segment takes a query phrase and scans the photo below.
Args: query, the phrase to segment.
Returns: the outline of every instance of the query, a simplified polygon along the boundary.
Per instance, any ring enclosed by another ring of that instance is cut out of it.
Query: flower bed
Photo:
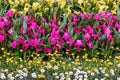
[[[0,79],[5,80],[78,80],[76,79],[83,80],[120,80],[120,22],[120,11],[119,7],[120,1],[114,0],[104,0],[106,1],[98,0],[84,0],[86,1],[80,0],[44,0],[38,0],[34,1],[30,0],[0,0]]]
[[[31,53],[31,59],[27,58],[24,60],[21,58],[17,59],[10,53],[3,50],[2,50],[4,54],[0,58],[0,79],[3,80],[15,80],[13,79],[22,80],[20,79],[27,80],[54,80],[79,80],[107,80],[111,79],[118,80],[120,79],[120,56],[117,56],[113,58],[112,56],[108,56],[110,57],[106,59],[92,58],[90,59],[89,60],[87,52],[84,56],[80,57],[79,55],[75,56],[73,53],[70,57],[69,53],[66,53],[67,57],[64,57],[63,59],[62,55],[57,52],[57,51],[52,54],[48,54],[46,55],[50,58],[48,59],[50,60],[46,61],[42,59],[42,55],[40,54],[35,53]],[[19,53],[22,54],[24,53]],[[97,55],[99,55],[98,53]]]

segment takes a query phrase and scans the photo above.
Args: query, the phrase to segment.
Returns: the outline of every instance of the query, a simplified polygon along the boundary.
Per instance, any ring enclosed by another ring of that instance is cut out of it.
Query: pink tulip
[[[81,32],[81,28],[80,28],[77,26],[74,27],[74,32],[77,34]]]
[[[30,46],[37,47],[39,45],[39,41],[35,39],[31,39],[30,41],[29,39],[28,45]]]
[[[120,31],[120,24],[117,24],[117,27],[119,33]]]
[[[37,48],[36,51],[37,53],[43,50],[41,49],[43,48]]]
[[[1,44],[4,40],[4,36],[0,35],[0,42]]]
[[[100,16],[98,14],[94,14],[94,19],[96,20],[100,20]]]
[[[5,25],[5,23],[1,21],[0,22],[0,29],[2,29]]]
[[[25,44],[22,45],[22,49],[25,50],[27,50],[29,46],[29,45],[25,43]]]
[[[8,10],[6,13],[6,14],[8,17],[12,17],[13,15],[13,11],[12,10]]]
[[[14,50],[15,49],[17,45],[17,41],[13,41],[11,44],[11,46]]]
[[[74,46],[77,50],[80,50],[80,46],[81,47],[86,45],[81,41],[83,40],[76,40],[76,42]]]
[[[29,21],[29,17],[28,16],[24,16],[24,19],[28,22]]]
[[[111,30],[108,28],[103,32],[107,35],[110,35],[111,34]]]
[[[68,45],[71,46],[73,45],[74,41],[73,39],[68,39],[67,42]]]
[[[85,33],[84,38],[86,41],[90,40],[90,34],[89,33]]]
[[[110,17],[111,15],[112,17],[112,12],[106,12],[105,16],[104,17],[105,19]]]
[[[45,28],[41,27],[40,28],[39,32],[44,35],[45,33]]]
[[[94,39],[99,39],[100,37],[100,32],[96,33],[98,34],[94,34],[93,32],[92,37],[94,37]]]
[[[101,11],[100,14],[100,16],[104,17],[106,13],[105,11]]]
[[[85,16],[81,11],[79,15],[79,16],[82,17],[83,20],[85,17]]]
[[[93,45],[92,41],[89,41],[88,44],[89,48],[93,48]]]
[[[32,29],[37,30],[38,28],[38,26],[36,22],[31,21],[29,25],[31,26],[28,26]]]
[[[14,28],[10,28],[8,31],[9,34],[12,35],[13,31]]]
[[[51,39],[51,44],[54,44],[52,45],[56,44],[56,40],[53,36]]]
[[[39,35],[37,34],[39,33],[33,32],[33,36],[36,38],[38,38]]]
[[[71,50],[68,48],[66,48],[66,52],[69,52]]]
[[[56,29],[57,28],[59,27],[54,23],[51,23],[50,25],[51,27]]]
[[[67,40],[70,38],[70,34],[69,36],[68,32],[65,32],[63,36],[64,39]]]
[[[88,19],[92,18],[92,14],[91,13],[87,13],[86,16],[87,20]]]
[[[50,48],[44,47],[44,52],[47,53],[51,53],[52,51]]]
[[[94,29],[89,25],[86,26],[86,27],[88,31],[88,32],[92,34],[94,31]]]

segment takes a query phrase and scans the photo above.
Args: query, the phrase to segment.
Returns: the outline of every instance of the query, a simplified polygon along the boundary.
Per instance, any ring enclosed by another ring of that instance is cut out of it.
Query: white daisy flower
[[[31,73],[32,78],[37,78],[37,77],[36,73]]]

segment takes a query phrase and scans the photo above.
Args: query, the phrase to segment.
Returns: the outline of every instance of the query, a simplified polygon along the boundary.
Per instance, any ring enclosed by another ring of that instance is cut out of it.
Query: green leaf
[[[73,30],[72,26],[69,26],[68,28],[68,32],[72,37],[73,35]]]
[[[63,20],[64,21],[60,23],[62,23],[59,28],[59,29],[63,29],[63,28],[66,24],[66,16],[64,16]]]
[[[78,34],[75,34],[73,39],[74,39],[75,42],[78,36]]]
[[[120,5],[118,5],[118,9],[117,16],[120,21]]]
[[[27,25],[27,23],[25,19],[24,18],[23,24],[23,28],[24,28],[23,32],[26,33]]]
[[[115,39],[116,41],[114,42],[119,43],[120,43],[120,34],[114,29],[113,28],[115,35]]]
[[[17,40],[18,39],[18,35],[16,31],[14,29],[13,32],[12,38],[13,40]]]
[[[107,36],[105,35],[106,34],[102,35],[100,39],[103,40],[105,40]]]
[[[120,56],[120,52],[118,52],[113,55],[115,56]]]

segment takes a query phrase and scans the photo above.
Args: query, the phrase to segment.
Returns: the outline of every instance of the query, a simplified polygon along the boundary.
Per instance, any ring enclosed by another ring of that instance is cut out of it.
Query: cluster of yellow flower
[[[36,16],[41,16],[47,12],[48,10],[50,14],[51,13],[52,13],[58,9],[56,8],[60,8],[62,10],[63,14],[66,14],[67,16],[71,14],[73,12],[78,13],[76,12],[80,12],[80,11],[84,13],[89,12],[99,12],[103,10],[107,11],[111,11],[113,14],[117,14],[118,5],[120,4],[120,0],[34,0],[36,1],[28,0],[0,0],[0,2],[3,1],[4,1],[5,4],[10,4],[10,9],[14,11],[16,11],[20,14],[21,14],[25,13],[24,14],[33,12]]]

